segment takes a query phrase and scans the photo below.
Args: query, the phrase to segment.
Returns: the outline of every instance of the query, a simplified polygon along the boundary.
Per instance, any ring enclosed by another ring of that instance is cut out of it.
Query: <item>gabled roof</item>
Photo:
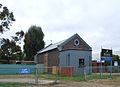
[[[37,52],[38,54],[41,53],[49,51],[57,48],[60,49],[60,46],[62,46],[71,40],[75,37],[79,37],[82,41],[83,42],[85,43],[87,47],[91,50],[92,48],[80,37],[77,33],[75,34],[69,38],[67,39],[54,44],[51,44],[47,46],[41,50]]]

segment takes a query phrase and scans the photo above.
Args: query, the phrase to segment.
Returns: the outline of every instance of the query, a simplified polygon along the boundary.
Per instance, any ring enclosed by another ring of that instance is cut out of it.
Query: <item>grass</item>
[[[70,81],[68,80],[75,81],[85,81],[85,77],[81,75],[80,76],[76,76],[68,77],[60,77],[60,80],[67,80]]]
[[[66,80],[71,81],[69,80],[74,81],[85,81],[85,79],[84,75],[74,76],[63,76],[59,75],[47,74],[41,74],[40,77],[40,79],[44,79],[55,80]]]
[[[14,74],[16,75],[0,75],[0,79],[1,79],[14,78],[34,78],[34,75],[32,74],[16,74],[18,75]]]
[[[119,74],[115,75],[112,75],[112,78],[110,78],[110,74],[108,73],[105,74],[105,73],[100,76],[100,73],[94,73],[86,76],[86,80],[85,79],[84,75],[74,76],[67,77],[67,76],[56,75],[44,73],[45,74],[39,74],[39,79],[55,80],[72,81],[90,81],[101,83],[108,84],[116,84],[120,85],[120,74],[118,75]],[[26,83],[12,82],[0,82],[0,87],[14,87],[23,86],[27,86],[34,85],[30,83]],[[34,79],[35,78],[34,75],[0,75],[0,79],[2,79],[7,78],[5,79],[10,78],[33,78]]]
[[[92,73],[94,74],[87,75],[87,79],[89,80],[98,79],[102,79],[111,78],[110,74],[104,74],[96,73],[98,74]]]
[[[111,73],[113,74],[107,73],[101,73],[103,74],[97,73],[93,73],[89,75],[87,75],[87,79],[89,80],[100,79],[113,79],[117,77],[120,77],[120,73],[115,73],[117,74]]]
[[[111,75],[107,73],[107,74],[102,74],[102,75],[100,73],[94,73],[86,76],[86,77],[84,75],[79,75],[79,76],[69,76],[68,78],[67,76],[61,76],[61,75],[53,75],[53,74],[40,74],[40,79],[50,79],[50,80],[71,80],[71,81],[89,81],[89,80],[94,80],[94,79],[108,79],[108,78],[114,79],[115,77],[117,77],[117,75]],[[119,76],[119,75],[118,76]]]
[[[99,84],[108,85],[112,85],[113,87],[118,86],[116,87],[120,86],[120,76],[113,76],[111,80],[111,78],[103,79],[97,79],[89,80],[89,82],[93,82]]]
[[[12,82],[0,82],[0,87],[12,87],[25,86],[29,86],[33,84],[29,83],[24,83]]]

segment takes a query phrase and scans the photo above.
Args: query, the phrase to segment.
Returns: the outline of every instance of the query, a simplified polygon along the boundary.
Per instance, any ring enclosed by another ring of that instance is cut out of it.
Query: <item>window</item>
[[[79,67],[84,67],[84,59],[79,59]]]
[[[74,40],[74,45],[77,46],[79,45],[79,40],[77,39]]]

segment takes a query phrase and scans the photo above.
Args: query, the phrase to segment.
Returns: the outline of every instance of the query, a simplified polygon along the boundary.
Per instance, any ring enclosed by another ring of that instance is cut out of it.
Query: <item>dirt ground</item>
[[[114,79],[99,79],[95,80],[83,81],[58,81],[57,83],[53,83],[48,85],[38,85],[24,86],[21,87],[120,87],[120,77],[118,77]],[[30,82],[30,83],[36,80],[32,79],[31,79],[23,78],[25,79],[21,78],[18,79],[14,78],[10,78],[12,77],[6,78],[9,76],[4,77],[6,76],[0,76],[0,82],[9,82],[7,81],[12,82]]]
[[[120,77],[119,77],[115,79],[105,79],[93,80],[84,82],[84,81],[79,82],[75,81],[60,81],[56,84],[43,85],[39,85],[29,86],[27,87],[120,87]]]
[[[46,85],[47,84],[42,85],[38,85],[24,86],[21,87],[120,87],[120,82],[115,81],[108,79],[109,80],[105,79],[107,80],[100,80],[86,81],[87,82],[83,81],[80,82],[76,81],[60,81],[57,83],[48,84]],[[5,80],[4,80],[0,82],[5,82]],[[13,82],[18,82],[17,80]],[[21,81],[24,81],[22,80],[18,79]],[[12,82],[14,81],[10,81]]]
[[[30,87],[120,87],[120,85],[116,84],[118,85],[114,84],[102,84],[100,80],[100,83],[90,82],[82,82],[68,81],[61,81],[61,82],[57,84],[45,85],[41,85],[27,86]],[[24,87],[26,87],[25,85]]]

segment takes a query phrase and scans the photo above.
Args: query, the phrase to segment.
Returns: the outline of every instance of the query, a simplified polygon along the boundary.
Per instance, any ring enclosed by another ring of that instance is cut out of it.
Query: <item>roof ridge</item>
[[[52,43],[50,44],[45,47],[46,48],[50,46],[53,45]]]

